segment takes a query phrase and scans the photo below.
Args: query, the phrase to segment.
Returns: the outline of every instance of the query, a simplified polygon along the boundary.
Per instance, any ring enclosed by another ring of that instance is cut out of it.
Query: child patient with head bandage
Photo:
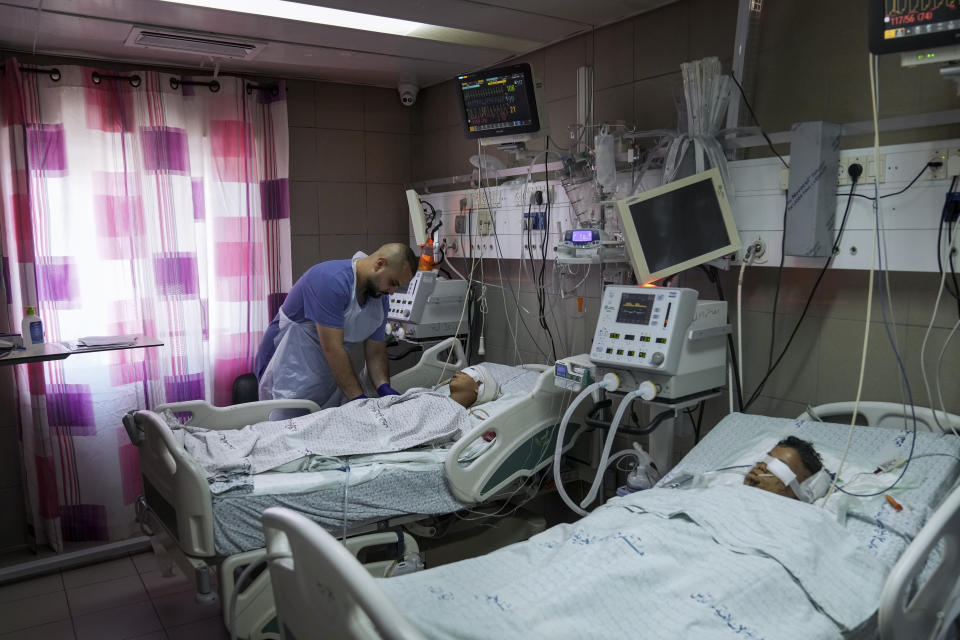
[[[481,365],[474,365],[457,372],[451,379],[444,384],[449,385],[451,399],[457,402],[466,408],[485,403],[496,399],[499,394],[499,385],[491,372]]]
[[[788,497],[811,503],[825,495],[831,482],[831,477],[823,466],[820,456],[809,442],[793,436],[789,436],[781,441],[760,461],[748,472],[742,483]]]
[[[832,480],[821,459],[811,443],[794,436],[789,436],[778,442],[761,460],[751,467],[742,480],[742,484],[761,489],[790,498],[811,503],[825,495]],[[714,472],[707,472],[694,477],[689,475],[682,479],[676,479],[672,486],[690,488],[727,484],[732,480],[739,478],[739,474],[722,476]],[[722,470],[741,469],[741,466]]]

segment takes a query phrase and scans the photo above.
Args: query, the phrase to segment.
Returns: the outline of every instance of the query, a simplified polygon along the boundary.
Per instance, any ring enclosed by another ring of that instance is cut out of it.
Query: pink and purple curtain
[[[201,398],[219,405],[229,404],[234,377],[250,371],[260,337],[292,283],[289,250],[288,130],[284,84],[259,88],[240,78],[219,77],[219,91],[166,74],[139,71],[136,85],[112,72],[76,66],[59,68],[61,79],[20,69],[15,60],[7,60],[0,84],[0,246],[6,313],[11,327],[18,327],[26,306],[37,307],[49,342],[94,335],[143,334],[163,340],[164,347],[75,355],[65,360],[16,366],[18,410],[29,519],[36,542],[61,550],[64,541],[121,539],[134,533],[133,503],[142,490],[136,453],[120,422],[126,410]]]

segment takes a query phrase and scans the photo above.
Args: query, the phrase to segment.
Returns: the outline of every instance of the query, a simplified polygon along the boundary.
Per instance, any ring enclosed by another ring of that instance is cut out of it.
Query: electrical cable
[[[760,124],[749,101],[746,96],[742,87],[733,74],[731,74],[730,77],[736,85],[747,108],[754,122],[760,130],[762,136],[763,136],[772,152],[777,156],[785,168],[789,169],[789,165],[776,150],[771,140]]]
[[[784,207],[782,219],[782,228],[780,248],[780,259],[776,275],[776,280],[775,291],[771,311],[771,318],[770,341],[768,353],[768,370],[771,369],[775,347],[776,327],[776,317],[780,292],[782,281],[782,275],[785,259],[785,243],[789,198],[788,190],[784,190]]]
[[[851,446],[862,394],[871,325],[875,265],[878,260],[879,240],[878,235],[880,212],[880,198],[876,197],[873,202],[874,210],[873,246],[868,279],[868,290],[864,334],[862,346],[860,369],[852,417],[845,449],[835,476],[825,497],[824,504],[829,500],[836,488],[836,484],[847,458]],[[877,80],[876,59],[873,54],[868,54],[872,109],[874,129],[874,158],[875,166],[880,166],[878,111],[878,98],[876,86]],[[910,453],[911,457],[916,441],[916,423],[914,423],[914,436],[912,440]],[[879,186],[878,179],[874,176],[874,192],[878,196]],[[910,462],[909,457],[904,467],[904,474]]]
[[[921,344],[920,357],[920,368],[930,407],[932,411],[935,422],[942,432],[947,431],[940,423],[934,403],[927,373],[925,356],[927,344],[937,315],[946,277],[946,272],[941,272],[940,282],[938,288],[932,313],[923,339]]]
[[[736,311],[738,362],[743,363],[743,348],[742,329],[743,325],[742,308],[742,293],[745,270],[753,262],[753,245],[751,244],[746,250],[739,273],[737,292],[737,306]],[[739,371],[739,388],[743,389],[743,366]]]
[[[851,207],[853,193],[858,181],[859,173],[853,179],[845,210],[837,236],[831,251],[814,284],[808,297],[800,317],[797,321],[786,343],[773,364],[767,372],[741,410],[746,412],[757,399],[772,374],[784,357],[808,312],[814,296],[822,280],[838,251],[848,218]]]
[[[942,366],[943,360],[947,347],[960,326],[960,318],[958,321],[954,324],[943,345],[937,360],[936,375],[936,387],[941,409],[944,414],[944,418],[954,435],[958,435],[954,429],[943,399],[941,383],[942,371]]]
[[[853,197],[856,197],[872,201],[878,199],[876,198],[882,199],[895,196],[902,194],[912,187],[926,171],[928,168],[942,165],[942,163],[935,161],[928,161],[921,170],[910,182],[907,186],[896,192],[890,194],[870,196],[863,194],[857,194]],[[843,195],[838,193],[838,196]]]
[[[952,216],[955,212],[951,205],[956,204],[950,199],[959,177],[954,176],[951,182],[943,208],[941,213],[940,222],[938,226],[937,249],[938,271],[943,274],[944,270],[942,254],[943,227],[949,223],[948,218]],[[950,227],[948,227],[948,244],[949,250],[948,254],[951,271],[954,272],[952,259],[954,250],[953,243],[956,234],[950,231]],[[947,287],[948,293],[957,300],[958,306],[958,311],[960,311],[960,289],[958,289],[955,276],[952,278],[953,288]]]
[[[733,337],[730,333],[727,333],[727,346],[733,373],[731,377],[736,384],[736,394],[739,410],[744,412],[742,389],[739,385],[739,364],[737,358]],[[719,300],[724,302],[726,301],[722,287],[716,267],[710,266],[700,265],[700,268],[706,273],[708,280],[714,284],[716,288]]]

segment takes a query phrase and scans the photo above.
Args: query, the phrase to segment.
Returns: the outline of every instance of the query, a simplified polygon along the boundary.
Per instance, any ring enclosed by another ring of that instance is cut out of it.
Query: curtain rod
[[[214,94],[220,90],[221,85],[217,79],[207,81],[185,80],[181,77],[171,76],[169,80],[170,87],[175,90],[183,86],[206,86]],[[142,82],[141,78],[138,74],[126,75],[119,75],[103,74],[94,70],[90,75],[94,84],[101,84],[103,80],[128,80],[133,87],[139,87]],[[56,82],[63,78],[59,68],[52,68],[30,67],[20,63],[19,68],[21,72],[41,74],[48,74],[52,81]],[[246,85],[246,92],[249,96],[254,90],[267,91],[274,96],[279,96],[279,84],[254,84],[248,81]],[[5,73],[5,68],[0,65],[0,73]]]

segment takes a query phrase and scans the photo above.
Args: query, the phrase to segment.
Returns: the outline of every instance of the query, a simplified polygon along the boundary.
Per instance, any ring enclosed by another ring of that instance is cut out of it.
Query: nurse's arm
[[[354,372],[349,356],[343,344],[344,330],[316,324],[320,345],[332,372],[334,379],[344,395],[349,400],[355,398],[363,393],[362,387]]]
[[[389,383],[389,366],[386,342],[372,339],[367,339],[364,343],[365,358],[368,372],[374,387],[379,388],[381,385]]]

